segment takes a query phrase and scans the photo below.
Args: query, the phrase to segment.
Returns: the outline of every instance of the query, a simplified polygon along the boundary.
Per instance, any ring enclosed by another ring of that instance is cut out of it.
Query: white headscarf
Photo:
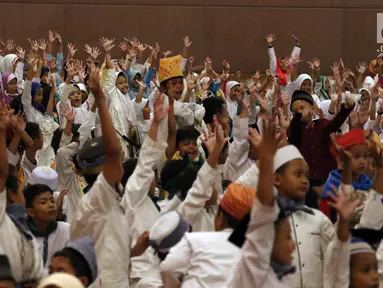
[[[370,76],[367,76],[364,80],[363,84],[363,88],[367,89],[369,93],[370,93],[375,84],[376,84],[374,79]]]
[[[226,85],[225,94],[226,98],[227,108],[229,116],[232,120],[235,120],[237,114],[238,104],[238,103],[230,98],[230,92],[233,87],[241,85],[239,84],[241,83],[234,81],[229,81]]]
[[[139,109],[136,109],[137,120],[137,124],[140,134],[140,139],[141,145],[142,145],[151,127],[152,120],[150,119],[144,119],[143,111],[145,107],[149,101],[149,99],[142,99],[141,103],[135,103],[135,107],[139,107]]]
[[[14,69],[13,66],[18,60],[18,59],[17,55],[13,54],[8,54],[1,60],[0,65],[0,72],[5,73],[14,73]]]

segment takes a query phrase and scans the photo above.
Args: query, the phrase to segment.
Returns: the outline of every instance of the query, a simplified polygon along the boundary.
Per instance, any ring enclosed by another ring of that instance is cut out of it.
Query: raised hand
[[[65,197],[69,192],[70,191],[66,188],[62,189],[59,195],[56,199],[56,209],[59,210],[61,209],[62,204]]]
[[[249,136],[247,138],[256,149],[258,149],[262,141],[262,137],[257,130],[253,128],[249,128]]]
[[[99,92],[101,89],[99,72],[100,70],[93,65],[90,73],[89,78],[88,84],[90,89],[96,98],[103,93],[99,93]]]
[[[140,88],[140,90],[145,90],[146,88],[146,86],[144,82],[142,81],[135,80],[139,86]]]
[[[164,59],[165,58],[171,56],[173,53],[173,51],[169,50],[165,52],[163,52]]]
[[[288,129],[290,125],[290,121],[287,115],[285,115],[284,110],[285,109],[279,108],[278,109],[277,113],[280,126],[280,128],[288,130],[286,129]]]
[[[139,43],[137,47],[137,48],[140,53],[144,52],[147,48],[147,45],[143,44],[144,43]]]
[[[293,65],[295,65],[299,63],[300,61],[301,63],[300,56],[298,53],[294,55],[290,58],[290,63]]]
[[[134,59],[138,54],[139,51],[137,47],[131,47],[129,51],[129,57],[130,59]]]
[[[52,43],[55,41],[55,36],[53,31],[49,30],[48,35],[48,40],[51,44]]]
[[[336,209],[341,220],[348,222],[351,218],[357,207],[361,204],[361,200],[360,199],[352,200],[351,199],[345,192],[342,185],[339,186],[339,189],[332,185],[331,187],[332,191],[328,191],[333,193],[328,193],[329,196],[333,202],[329,202],[329,205],[335,209]]]
[[[195,77],[191,74],[189,74],[186,79],[187,81],[187,89],[188,91],[192,91],[196,86],[197,85],[196,81],[196,77]]]
[[[202,130],[204,137],[203,144],[207,150],[210,156],[211,152],[212,153],[214,146],[216,142],[213,132],[213,130],[210,124],[208,125],[207,126],[208,130],[206,132],[206,129],[202,129]]]
[[[190,56],[188,59],[188,61],[190,64],[191,66],[194,62],[195,58],[194,56]]]
[[[47,43],[46,39],[39,39],[39,49],[43,51],[45,51],[48,43]]]
[[[164,96],[162,93],[158,92],[154,104],[154,114],[153,121],[154,121],[159,124],[166,116],[168,114],[169,108],[170,107],[166,107],[165,109],[164,102]]]
[[[359,74],[364,74],[367,68],[367,64],[364,62],[359,62],[359,63],[356,67],[357,70]]]
[[[68,51],[70,58],[73,58],[75,54],[77,51],[77,49],[75,49],[75,45],[71,43],[68,43],[67,46]]]
[[[100,40],[100,44],[103,46],[104,50],[106,53],[110,53],[113,48],[115,47],[114,43],[115,39],[111,39],[111,40],[107,38],[103,37]]]
[[[122,41],[121,43],[120,41],[119,47],[123,53],[127,53],[129,47],[128,46],[128,42],[124,41]]]
[[[16,55],[17,55],[20,62],[23,62],[25,58],[25,50],[23,50],[23,48],[19,46],[16,49]]]
[[[296,46],[300,46],[300,41],[298,37],[293,34],[292,33],[292,38],[295,40],[296,44]]]
[[[64,116],[68,121],[73,122],[75,118],[75,113],[72,108],[70,104],[71,103],[66,103],[68,104],[64,104],[60,105],[60,114]]]
[[[258,148],[260,157],[261,157],[266,160],[271,161],[273,160],[276,153],[280,145],[281,140],[280,136],[277,136],[277,134],[276,127],[274,123],[265,119],[263,119],[263,131],[262,140]]]
[[[337,135],[334,133],[332,133],[330,137],[331,137],[331,142],[337,153],[340,157],[344,165],[350,165],[352,161],[352,154],[341,146],[336,143],[336,139]]]
[[[190,47],[192,43],[189,38],[189,36],[185,36],[183,39],[184,43],[184,47],[189,48]]]
[[[69,62],[66,63],[66,68],[68,75],[68,76],[72,77],[77,74],[76,73],[75,65],[76,64]]]
[[[27,40],[30,42],[31,48],[34,53],[37,53],[39,50],[39,42],[36,40],[32,40],[28,38]]]
[[[57,43],[62,44],[62,39],[61,35],[57,32],[55,32],[55,39],[59,42]]]
[[[274,34],[270,34],[265,37],[267,41],[270,46],[274,44],[273,43],[276,39]]]
[[[29,69],[34,72],[37,72],[38,66],[38,60],[31,52],[29,55],[28,53],[27,60],[29,67]]]
[[[13,117],[11,124],[12,127],[15,132],[20,134],[24,132],[26,125],[27,119],[26,121],[25,113],[23,113],[19,112],[18,114]]]
[[[340,64],[336,61],[334,61],[332,66],[330,66],[333,72],[334,76],[340,75]]]
[[[0,102],[0,131],[4,132],[7,130],[8,126],[11,122],[13,118],[13,110],[8,109],[8,107],[6,104],[4,99],[3,98]]]
[[[138,47],[139,43],[137,37],[133,37],[129,40],[128,41],[125,37],[124,40],[126,40],[130,43],[132,47]]]
[[[7,51],[9,52],[13,51],[14,47],[15,49],[15,44],[13,39],[10,39],[6,41],[6,46],[5,46]]]

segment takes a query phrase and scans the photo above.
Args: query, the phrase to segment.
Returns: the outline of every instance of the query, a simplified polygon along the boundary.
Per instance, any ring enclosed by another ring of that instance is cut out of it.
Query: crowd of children
[[[295,45],[291,56],[277,57],[274,47],[275,35],[266,35],[265,56],[270,58],[270,66],[265,73],[258,72],[246,79],[231,71],[229,62],[224,60],[219,72],[209,56],[199,65],[191,55],[192,43],[187,35],[183,40],[182,54],[173,56],[156,45],[141,44],[137,38],[124,39],[117,50],[115,39],[101,38],[99,47],[85,46],[87,59],[76,59],[76,45],[69,43],[64,57],[64,41],[59,33],[49,30],[47,39],[31,40],[28,53],[11,40],[0,42],[0,288],[53,288],[105,287],[110,288],[210,287],[373,288],[383,285],[383,91],[383,54],[379,54],[369,65],[359,61],[355,75],[341,59],[331,64],[333,75],[321,75],[319,57],[309,61],[309,74],[300,74],[299,64],[304,58],[298,38],[293,35]]]

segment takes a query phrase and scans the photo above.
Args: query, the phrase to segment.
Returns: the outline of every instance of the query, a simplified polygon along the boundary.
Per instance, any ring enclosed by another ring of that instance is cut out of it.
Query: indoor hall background
[[[295,33],[300,39],[303,50],[301,56],[303,61],[301,71],[307,71],[307,60],[320,55],[322,62],[322,70],[324,74],[330,73],[330,66],[333,60],[343,57],[345,64],[354,69],[359,60],[368,61],[376,57],[379,46],[376,39],[376,13],[383,12],[383,0],[377,0],[201,0],[22,0],[12,1],[0,0],[0,38],[12,37],[19,45],[27,47],[26,37],[35,38],[46,37],[49,29],[57,30],[62,34],[65,44],[69,41],[75,43],[80,57],[84,56],[83,47],[85,43],[96,45],[100,36],[115,37],[118,42],[123,37],[137,36],[142,42],[153,44],[157,39],[164,49],[181,53],[183,36],[189,35],[193,42],[191,52],[196,58],[195,64],[202,62],[203,55],[212,55],[215,66],[219,66],[222,60],[229,59],[233,70],[240,70],[244,73],[251,73],[259,69],[263,70],[268,67],[267,45],[264,36],[271,32],[275,33],[277,40],[275,44],[277,55],[290,55],[294,42],[290,34]],[[119,50],[116,46],[114,53],[118,56]]]

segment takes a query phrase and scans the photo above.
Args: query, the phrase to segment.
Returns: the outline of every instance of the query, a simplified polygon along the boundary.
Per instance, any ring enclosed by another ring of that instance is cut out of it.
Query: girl
[[[11,103],[14,97],[19,96],[17,84],[17,78],[15,74],[5,73],[1,74],[2,89],[0,89],[0,93],[1,97],[5,100],[7,104]]]
[[[235,81],[230,81],[226,84],[225,99],[226,97],[227,108],[229,115],[229,117],[233,120],[235,120],[237,116],[238,107],[238,103],[242,97],[241,98],[240,91],[240,83]]]
[[[114,40],[110,40],[102,37],[101,44],[104,48],[106,55],[107,76],[105,84],[105,89],[109,97],[109,111],[112,117],[113,125],[120,136],[119,139],[124,153],[124,158],[128,158],[128,152],[125,140],[121,136],[129,136],[133,127],[136,126],[137,118],[133,103],[130,99],[128,92],[129,90],[128,80],[124,72],[116,72],[111,56],[111,51],[114,46]]]

